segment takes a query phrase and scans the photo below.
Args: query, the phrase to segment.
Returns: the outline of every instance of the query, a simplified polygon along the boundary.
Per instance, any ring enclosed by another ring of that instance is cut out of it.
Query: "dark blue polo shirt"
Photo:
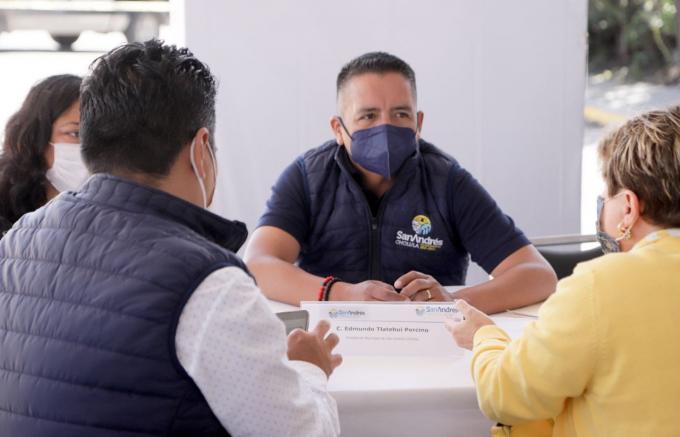
[[[286,168],[275,184],[265,212],[257,226],[274,226],[292,235],[301,245],[300,266],[311,273],[323,275],[332,274],[353,282],[369,279],[379,279],[391,283],[399,276],[413,269],[432,275],[445,285],[459,285],[464,283],[469,257],[490,273],[506,258],[520,248],[530,243],[510,217],[504,214],[481,184],[454,159],[421,139],[418,152],[404,166],[396,177],[394,187],[380,200],[364,190],[344,148],[332,142],[307,152]],[[437,241],[415,240],[429,243],[419,247],[408,240],[417,238],[410,225],[423,215],[433,230],[432,235]],[[362,240],[379,240],[373,247],[364,247]],[[449,248],[438,250],[438,241]]]

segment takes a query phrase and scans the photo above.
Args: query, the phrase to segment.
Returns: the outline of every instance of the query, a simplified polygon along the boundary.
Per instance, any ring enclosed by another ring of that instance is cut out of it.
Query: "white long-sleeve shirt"
[[[216,417],[232,436],[334,436],[340,433],[336,402],[326,391],[327,377],[319,367],[305,362],[288,360],[284,325],[270,310],[266,301],[252,279],[242,270],[236,267],[226,267],[218,270],[209,275],[193,293],[181,313],[175,339],[178,360],[198,386]]]

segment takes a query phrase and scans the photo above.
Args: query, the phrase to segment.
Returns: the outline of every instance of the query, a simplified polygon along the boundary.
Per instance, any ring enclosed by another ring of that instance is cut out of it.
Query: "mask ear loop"
[[[209,142],[207,144],[207,148],[212,162],[213,172],[214,184],[213,199],[214,201],[214,191],[216,190],[217,182],[217,176],[218,170],[217,166],[216,157]],[[206,208],[208,207],[207,205]]]
[[[197,168],[194,156],[195,146],[195,140],[193,140],[190,149],[190,159],[193,170],[197,177],[198,182],[200,187],[203,201],[203,207],[207,209],[207,198],[205,186],[203,179],[200,175]]]
[[[342,127],[345,131],[351,140],[353,141],[353,138],[346,126],[341,116],[337,116],[338,119]]]
[[[618,242],[626,240],[630,240],[632,237],[632,224],[629,228],[628,226],[627,228],[623,226],[623,223],[619,223],[617,226],[617,230],[618,230],[620,234],[614,241]],[[626,193],[622,192],[621,192],[616,195],[611,198],[613,198],[617,197]]]

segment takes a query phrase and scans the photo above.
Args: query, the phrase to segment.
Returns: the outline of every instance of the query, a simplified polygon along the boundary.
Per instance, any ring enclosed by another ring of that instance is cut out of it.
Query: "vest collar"
[[[106,205],[135,213],[149,214],[187,226],[201,236],[230,251],[237,252],[246,240],[248,232],[245,224],[241,222],[228,220],[170,194],[154,188],[108,174],[99,174],[92,175],[77,193],[64,193],[92,202]]]

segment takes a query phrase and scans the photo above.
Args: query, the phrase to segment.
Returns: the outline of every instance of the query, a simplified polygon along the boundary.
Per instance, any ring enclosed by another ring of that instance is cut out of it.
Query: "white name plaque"
[[[463,350],[457,347],[449,332],[445,329],[444,319],[460,319],[459,312],[453,307],[453,303],[443,302],[404,303],[400,302],[391,303],[379,302],[321,302],[311,301],[301,303],[301,309],[309,311],[309,328],[311,329],[321,320],[329,321],[333,330],[340,338],[340,342],[335,351],[344,355],[381,355],[404,356],[459,356],[463,354]]]

